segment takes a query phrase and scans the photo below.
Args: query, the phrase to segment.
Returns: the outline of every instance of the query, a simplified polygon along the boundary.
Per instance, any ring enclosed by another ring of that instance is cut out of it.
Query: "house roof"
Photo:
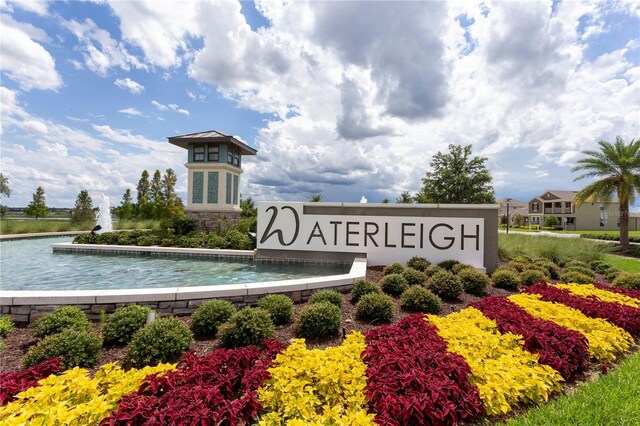
[[[529,204],[527,202],[518,200],[516,199],[510,199],[509,202],[511,208],[525,207]],[[498,202],[501,206],[505,206],[506,208],[507,201],[506,197],[505,199],[498,200]]]
[[[546,192],[537,198],[539,198],[543,200],[547,200],[543,197],[548,193],[549,193],[557,197],[557,198],[553,200],[560,201],[573,201],[574,198],[577,192],[578,191],[556,190],[547,190],[549,191],[544,191]]]
[[[167,138],[169,143],[183,148],[187,148],[188,144],[197,143],[226,143],[231,144],[239,148],[242,155],[256,155],[257,150],[251,147],[230,135],[228,135],[216,130],[211,130],[194,133],[174,136]]]

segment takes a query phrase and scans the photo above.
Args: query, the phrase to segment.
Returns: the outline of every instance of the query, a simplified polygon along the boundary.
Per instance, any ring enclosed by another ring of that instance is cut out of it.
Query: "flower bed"
[[[555,287],[565,290],[568,290],[571,294],[587,298],[594,298],[601,301],[608,302],[617,303],[637,308],[640,308],[640,300],[620,293],[612,292],[608,290],[598,288],[591,284],[556,284]]]
[[[616,293],[625,295],[640,300],[640,290],[635,290],[616,287],[600,283],[593,283],[594,287]]]
[[[39,380],[43,379],[55,373],[61,372],[63,369],[60,364],[61,358],[53,358],[35,365],[26,370],[15,372],[11,372],[0,374],[0,406],[4,406],[15,399],[15,395],[37,385]]]

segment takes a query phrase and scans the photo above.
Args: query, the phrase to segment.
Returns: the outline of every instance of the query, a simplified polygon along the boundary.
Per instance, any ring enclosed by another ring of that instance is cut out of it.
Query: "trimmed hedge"
[[[272,320],[275,325],[282,325],[290,323],[293,321],[294,305],[292,300],[288,296],[277,294],[270,294],[260,299],[258,302],[259,307],[268,311]]]
[[[321,290],[312,294],[308,301],[311,303],[327,302],[341,308],[343,300],[342,296],[339,292],[332,290]]]
[[[402,293],[400,300],[400,304],[403,310],[410,312],[420,312],[432,314],[438,314],[441,310],[441,302],[440,298],[428,290],[418,285],[410,286],[405,292]]]
[[[379,323],[390,322],[393,317],[393,301],[389,296],[379,293],[371,293],[364,295],[356,305],[356,314],[359,319],[373,323]]]
[[[134,304],[117,308],[113,313],[108,316],[101,329],[102,336],[106,345],[126,344],[130,341],[134,333],[144,326],[146,323],[147,314],[153,312],[150,308]]]
[[[263,341],[273,337],[275,332],[275,328],[270,316],[269,312],[261,308],[245,307],[238,311],[232,316],[228,322],[220,326],[218,331],[218,335],[224,347],[238,347],[252,345],[258,345]]]
[[[320,338],[332,335],[337,334],[341,325],[341,312],[339,307],[327,301],[322,301],[308,305],[300,311],[300,316],[296,324],[296,334],[301,337],[312,338]]]
[[[380,288],[374,283],[370,281],[366,280],[359,280],[355,282],[351,292],[352,303],[357,303],[365,294],[374,293],[381,293]]]
[[[180,358],[190,347],[193,339],[192,334],[188,327],[176,317],[157,318],[154,322],[146,325],[135,333],[132,338],[128,348],[128,356],[135,367],[151,366],[161,363],[170,362],[174,362]]]
[[[443,299],[448,300],[456,300],[463,293],[464,289],[459,277],[448,271],[443,270],[435,273],[430,277],[427,283],[427,288]]]
[[[408,287],[406,279],[400,274],[390,274],[383,277],[380,283],[382,291],[390,295],[397,296],[403,293]]]
[[[29,325],[34,336],[40,338],[59,333],[67,328],[73,328],[87,331],[92,327],[85,313],[75,306],[62,306],[39,318]]]
[[[61,364],[64,369],[69,369],[77,366],[82,367],[87,367],[94,364],[98,361],[102,345],[102,339],[98,336],[86,330],[75,328],[66,328],[59,333],[46,336],[40,341],[30,348],[23,359],[24,368],[28,368],[52,358],[61,357]]]
[[[201,336],[209,336],[214,337],[217,333],[219,327],[230,319],[235,312],[234,306],[229,302],[225,300],[212,300],[200,305],[191,316],[191,328],[194,334]]]

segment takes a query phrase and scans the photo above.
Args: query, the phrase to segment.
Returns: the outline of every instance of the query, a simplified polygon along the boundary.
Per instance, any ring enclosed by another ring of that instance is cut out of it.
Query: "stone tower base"
[[[198,223],[198,230],[203,231],[215,231],[225,227],[225,223],[237,223],[240,218],[240,211],[185,211],[186,216],[190,219],[196,220]]]

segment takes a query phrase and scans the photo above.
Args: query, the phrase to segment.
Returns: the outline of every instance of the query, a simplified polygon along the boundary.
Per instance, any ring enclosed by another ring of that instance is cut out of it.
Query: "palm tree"
[[[627,145],[618,135],[614,144],[604,141],[598,141],[601,151],[582,151],[589,157],[578,160],[578,165],[574,167],[572,171],[586,171],[573,180],[575,181],[586,178],[596,177],[601,178],[586,186],[576,194],[575,204],[578,208],[584,201],[595,202],[606,202],[611,201],[616,193],[619,203],[620,241],[623,248],[629,248],[628,224],[629,220],[629,204],[635,202],[636,191],[640,191],[640,139],[633,140]]]

